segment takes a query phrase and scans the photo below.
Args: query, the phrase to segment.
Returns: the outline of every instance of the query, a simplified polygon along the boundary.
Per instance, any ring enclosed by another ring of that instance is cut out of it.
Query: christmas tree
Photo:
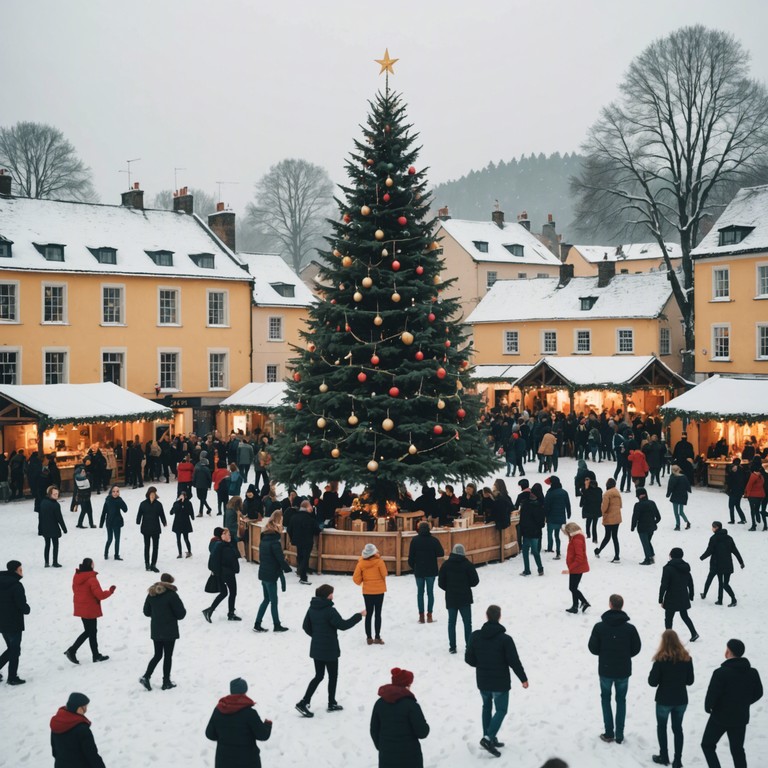
[[[456,320],[458,301],[440,296],[451,280],[443,281],[439,243],[432,239],[435,221],[429,215],[426,170],[416,168],[418,153],[401,97],[389,90],[388,78],[393,62],[387,52],[380,64],[387,77],[386,88],[372,101],[363,134],[346,164],[349,185],[340,187],[344,199],[337,198],[341,220],[332,222],[331,250],[323,255],[330,266],[320,271],[321,298],[310,310],[304,348],[297,349],[285,407],[279,415],[286,429],[276,442],[273,467],[277,479],[293,485],[334,480],[366,486],[375,500],[396,499],[398,485],[407,480],[419,483],[483,478],[498,465],[476,423],[481,401],[469,393],[470,350],[465,330]]]

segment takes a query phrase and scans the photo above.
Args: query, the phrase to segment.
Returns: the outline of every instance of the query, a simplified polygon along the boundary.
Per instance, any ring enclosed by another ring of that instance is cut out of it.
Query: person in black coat
[[[596,544],[598,540],[597,533],[597,525],[598,521],[601,517],[602,491],[593,477],[587,476],[583,480],[583,487],[580,496],[580,504],[582,511],[582,517],[586,520],[585,537],[588,541],[591,535],[592,542]]]
[[[8,685],[22,685],[25,681],[18,676],[18,667],[22,635],[25,628],[24,616],[29,614],[31,610],[26,600],[25,588],[21,583],[23,572],[22,564],[17,560],[12,560],[7,563],[6,571],[0,574],[0,629],[7,648],[0,657],[0,670],[8,663]]]
[[[100,520],[99,527],[102,528],[106,525],[107,533],[107,538],[104,553],[104,559],[107,560],[109,556],[109,549],[114,537],[115,549],[114,560],[122,560],[119,554],[120,546],[121,531],[124,524],[123,513],[127,513],[128,509],[126,502],[120,497],[120,489],[118,485],[112,485],[109,495],[105,499]]]
[[[278,591],[277,584],[280,580],[285,590],[284,573],[290,573],[292,569],[285,559],[281,543],[282,523],[282,513],[276,510],[271,516],[261,535],[259,547],[259,564],[258,577],[262,584],[263,600],[259,607],[254,625],[254,631],[259,632],[267,631],[261,623],[267,607],[271,606],[271,614],[273,622],[273,631],[278,632],[288,631],[280,622],[278,607]]]
[[[741,640],[731,638],[727,643],[725,654],[726,661],[713,672],[705,698],[705,710],[710,716],[703,735],[701,745],[709,768],[719,768],[720,763],[716,753],[717,743],[724,733],[728,735],[729,745],[735,768],[746,768],[747,764],[744,748],[746,727],[750,719],[750,706],[762,698],[763,689],[759,673],[756,669],[752,668],[748,660],[744,658],[745,646]]]
[[[235,546],[232,542],[231,533],[227,528],[215,527],[214,536],[209,544],[209,557],[208,568],[218,581],[219,592],[210,607],[202,611],[203,615],[207,622],[211,623],[212,614],[221,602],[228,597],[228,621],[241,621],[240,617],[236,615],[235,608],[237,593],[237,584],[236,575],[239,571],[239,555]]]
[[[145,500],[139,506],[136,523],[141,525],[140,530],[144,538],[144,548],[145,570],[155,572],[160,572],[156,566],[158,554],[159,538],[162,530],[161,525],[166,528],[167,524],[163,507],[157,496],[157,488],[151,485],[146,492]],[[152,551],[150,556],[150,544]]]
[[[498,532],[510,527],[511,521],[511,515],[514,505],[508,493],[504,480],[498,477],[493,484],[493,502],[491,510],[491,518]]]
[[[105,764],[100,756],[90,727],[92,723],[85,717],[90,699],[82,693],[74,692],[69,696],[66,706],[60,707],[50,721],[52,754],[55,760],[54,768],[105,768]]]
[[[464,546],[459,543],[454,546],[450,555],[443,563],[438,573],[438,585],[445,593],[446,605],[448,612],[448,624],[449,650],[452,655],[456,653],[456,631],[457,615],[461,615],[464,628],[465,647],[469,642],[472,630],[471,623],[471,606],[473,602],[472,588],[479,583],[479,576],[473,563],[466,558]]]
[[[593,627],[588,643],[588,649],[594,655],[598,656],[598,672],[600,681],[602,710],[605,730],[600,737],[603,741],[623,743],[628,684],[632,671],[632,658],[641,651],[641,641],[635,626],[629,623],[629,617],[623,610],[624,600],[619,594],[612,594],[609,599],[609,609],[601,617],[601,621]],[[614,686],[616,691],[616,708],[615,729],[611,703],[611,697]]]
[[[206,728],[205,735],[209,740],[217,742],[215,768],[261,768],[260,751],[257,742],[269,740],[272,729],[272,721],[268,719],[262,720],[255,709],[255,702],[246,695],[248,688],[247,682],[241,678],[230,681],[230,695],[221,698],[213,712]]]
[[[530,554],[533,555],[540,576],[544,574],[543,566],[540,555],[543,529],[545,522],[545,514],[543,505],[544,497],[540,483],[535,483],[532,489],[528,489],[528,479],[519,480],[521,491],[515,502],[515,508],[519,510],[518,534],[521,539],[524,568],[520,575],[527,576],[531,574],[530,565]]]
[[[725,476],[725,488],[728,495],[728,503],[730,519],[730,524],[735,524],[735,513],[739,514],[739,524],[746,524],[746,518],[740,503],[746,487],[747,479],[747,474],[742,466],[740,458],[734,458],[731,464],[726,471]]]
[[[45,542],[44,553],[45,567],[49,567],[49,557],[51,545],[53,549],[53,567],[62,567],[58,560],[58,546],[61,533],[67,534],[67,528],[64,522],[60,505],[58,501],[59,489],[51,485],[47,490],[46,498],[41,501],[38,517],[38,535],[42,536]]]
[[[688,501],[688,497],[692,490],[690,482],[683,474],[679,466],[675,464],[671,466],[666,496],[672,503],[675,520],[675,526],[674,530],[680,530],[680,520],[682,519],[686,524],[686,530],[691,528],[690,522],[685,514],[684,509]]]
[[[417,588],[417,601],[419,616],[419,623],[425,623],[425,615],[424,592],[426,587],[427,597],[427,610],[426,621],[433,623],[434,593],[434,583],[438,573],[438,559],[444,557],[444,550],[439,540],[431,534],[430,524],[424,521],[418,524],[416,536],[411,539],[408,557],[408,563],[414,574]]]
[[[151,619],[150,628],[154,649],[154,655],[150,661],[146,670],[139,682],[149,691],[151,688],[150,679],[159,661],[163,658],[163,678],[162,689],[167,690],[177,686],[170,679],[175,642],[179,637],[178,622],[186,617],[186,610],[174,584],[174,578],[169,574],[163,573],[160,581],[149,587],[143,608],[143,614]]]
[[[311,637],[310,656],[314,661],[315,675],[309,684],[303,697],[296,705],[296,709],[305,717],[314,717],[309,708],[312,696],[328,671],[328,712],[340,711],[344,708],[336,701],[336,690],[338,675],[338,660],[340,656],[340,648],[338,638],[338,630],[345,631],[356,625],[366,614],[365,610],[356,613],[348,619],[343,620],[333,604],[333,586],[325,584],[318,587],[303,622],[303,631]]]
[[[395,667],[391,671],[391,684],[381,686],[378,690],[379,698],[373,708],[370,724],[370,735],[379,755],[378,768],[423,768],[423,757],[419,740],[428,737],[430,728],[416,699],[410,689],[414,677],[412,672]]]
[[[727,592],[731,598],[730,607],[735,607],[737,603],[736,597],[730,585],[730,577],[734,571],[733,556],[737,559],[742,569],[746,566],[744,561],[732,538],[722,526],[721,521],[713,521],[712,526],[713,535],[711,536],[706,551],[700,556],[700,560],[710,559],[710,570],[705,583],[704,590],[701,594],[701,598],[705,599],[710,585],[716,575],[718,582],[718,594],[717,605],[722,605],[723,597],[723,591]]]
[[[480,630],[473,632],[465,653],[465,662],[476,669],[476,682],[483,702],[482,713],[483,737],[480,742],[481,746],[495,756],[501,756],[497,748],[505,746],[496,738],[507,712],[511,683],[510,668],[514,671],[524,689],[528,689],[528,680],[518,655],[514,641],[506,632],[505,627],[500,624],[501,610],[499,606],[490,605],[486,612],[487,621]],[[492,714],[494,706],[496,711]]]
[[[574,488],[576,497],[580,497],[584,488],[584,480],[589,477],[595,485],[597,480],[594,472],[588,468],[586,461],[580,458],[577,462],[577,472],[574,479]]]
[[[292,543],[296,548],[296,571],[302,585],[309,585],[308,576],[309,564],[315,536],[320,533],[320,528],[316,517],[313,512],[311,503],[305,499],[291,517],[287,525],[287,532]]]
[[[688,614],[694,595],[694,587],[689,564],[683,560],[684,553],[681,548],[675,547],[670,551],[668,563],[663,567],[659,593],[659,603],[665,611],[665,628],[671,630],[675,613],[680,613],[681,618],[691,633],[691,642],[695,642],[699,636]]]
[[[178,552],[177,559],[182,558],[182,546],[181,542],[183,537],[186,547],[186,557],[188,558],[192,556],[189,534],[193,531],[193,522],[195,518],[194,508],[189,500],[187,491],[181,491],[177,499],[171,508],[170,515],[174,517],[172,529],[176,536],[177,548]]]
[[[648,499],[647,491],[643,488],[637,488],[637,495],[638,501],[634,506],[631,524],[631,531],[637,530],[644,552],[645,558],[640,565],[650,565],[654,563],[655,553],[651,541],[661,517],[655,502]]]
[[[127,475],[130,474],[133,482],[132,487],[135,489],[139,487],[143,487],[143,481],[142,464],[145,459],[144,451],[138,438],[127,450]]]

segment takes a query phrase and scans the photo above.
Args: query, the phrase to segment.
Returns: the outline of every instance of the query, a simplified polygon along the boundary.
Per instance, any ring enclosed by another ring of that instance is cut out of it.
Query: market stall
[[[516,385],[516,381],[531,369],[531,365],[478,365],[474,367],[470,375],[474,391],[483,398],[488,409],[510,407],[516,404],[520,406],[521,394]]]
[[[245,385],[219,404],[219,408],[227,414],[226,431],[242,431],[247,434],[255,431],[268,433],[274,435],[277,426],[274,419],[274,411],[283,404],[287,386],[285,382],[252,382]]]

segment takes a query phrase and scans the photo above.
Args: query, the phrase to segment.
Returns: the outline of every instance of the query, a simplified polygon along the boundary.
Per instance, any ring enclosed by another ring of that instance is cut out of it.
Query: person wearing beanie
[[[236,575],[239,571],[239,556],[231,537],[229,529],[216,526],[214,530],[214,535],[209,544],[209,556],[208,567],[215,578],[219,588],[219,592],[210,607],[202,611],[204,617],[208,624],[212,622],[212,614],[218,606],[224,599],[228,598],[228,621],[238,621],[242,620],[235,614],[235,608],[237,593],[237,584]]]
[[[763,697],[763,689],[759,673],[744,656],[745,646],[742,641],[734,638],[726,643],[725,660],[713,673],[705,696],[705,711],[710,715],[702,739],[701,746],[709,768],[719,768],[720,762],[716,753],[717,744],[723,735],[727,734],[735,768],[746,768],[747,764],[744,746],[746,727],[750,720],[750,706]]]
[[[631,524],[631,531],[637,530],[645,556],[640,565],[652,565],[655,561],[655,553],[651,541],[654,533],[661,519],[660,514],[655,502],[648,499],[646,488],[638,488],[636,493],[638,501],[634,506]]]
[[[143,608],[143,614],[151,619],[150,632],[154,647],[154,653],[144,674],[139,681],[146,690],[151,691],[150,679],[159,661],[163,658],[163,678],[162,689],[167,690],[177,686],[170,679],[175,642],[179,637],[178,622],[186,617],[186,609],[178,594],[172,574],[163,573],[159,582],[149,587]]]
[[[734,592],[730,585],[730,578],[734,571],[733,557],[737,559],[742,569],[746,568],[745,563],[733,539],[723,527],[721,521],[713,521],[712,526],[713,535],[710,537],[707,548],[700,558],[700,560],[710,559],[710,568],[703,591],[700,596],[704,600],[713,579],[717,576],[718,584],[718,598],[715,605],[723,605],[723,591],[727,592],[731,598],[729,607],[734,607],[738,604]]]
[[[325,584],[317,588],[302,625],[304,632],[311,637],[309,656],[314,660],[315,676],[310,682],[303,697],[295,706],[302,715],[309,718],[314,716],[309,707],[314,693],[328,671],[328,712],[342,711],[343,707],[336,701],[336,691],[340,650],[337,632],[347,630],[358,624],[366,614],[365,610],[360,611],[346,620],[342,619],[333,602],[334,591],[332,586]]]
[[[192,480],[192,486],[194,487],[196,496],[199,501],[198,517],[202,517],[204,508],[210,517],[213,508],[207,503],[207,497],[212,485],[212,476],[208,459],[203,454],[207,453],[203,451],[200,455],[200,459],[197,463],[194,468]]]
[[[434,583],[438,573],[438,559],[444,557],[444,550],[439,540],[431,534],[430,524],[423,520],[417,527],[417,535],[411,538],[408,557],[408,562],[415,578],[417,590],[417,604],[419,616],[419,623],[425,623],[425,612],[424,595],[425,587],[427,592],[426,621],[430,623],[434,621],[433,617],[434,599]]]
[[[446,606],[448,614],[448,626],[449,652],[454,655],[457,651],[456,642],[456,630],[457,618],[460,613],[463,622],[465,647],[468,645],[472,631],[471,618],[471,606],[473,602],[472,588],[479,583],[479,577],[475,565],[465,556],[465,547],[457,542],[448,558],[444,560],[438,575],[438,585],[445,593]]]
[[[414,676],[412,672],[395,667],[391,671],[391,683],[383,685],[377,690],[379,698],[373,708],[370,724],[370,735],[379,755],[378,768],[423,768],[423,758],[420,741],[429,735],[430,728],[414,695],[410,689]]]
[[[566,555],[566,564],[567,568],[563,570],[563,574],[569,575],[569,588],[572,598],[572,606],[566,612],[577,614],[580,606],[583,613],[591,606],[579,589],[582,576],[589,571],[589,566],[586,549],[586,540],[583,532],[579,525],[574,522],[569,522],[562,529],[568,539],[568,543]]]
[[[253,629],[256,632],[269,631],[262,626],[262,620],[269,606],[273,623],[273,631],[278,632],[288,631],[288,628],[281,624],[278,609],[278,581],[281,582],[282,590],[286,591],[284,573],[289,573],[293,570],[285,558],[281,543],[281,536],[283,529],[283,518],[281,509],[275,509],[272,513],[261,534],[259,546],[259,564],[258,577],[262,584],[263,599],[258,609]]]
[[[688,614],[694,595],[694,588],[690,565],[683,560],[684,552],[680,547],[674,547],[669,554],[669,562],[663,567],[659,593],[659,603],[665,611],[665,629],[672,629],[673,621],[675,613],[679,613],[681,618],[691,633],[691,643],[700,638]]]
[[[81,645],[88,639],[94,663],[108,660],[109,656],[100,654],[98,646],[97,629],[97,619],[102,616],[101,602],[112,596],[116,590],[116,586],[112,585],[108,590],[102,590],[97,578],[98,573],[93,570],[93,559],[85,558],[74,574],[72,585],[74,606],[74,615],[81,618],[83,626],[83,631],[74,642],[64,653],[68,660],[74,664],[79,664],[76,654]]]
[[[55,761],[54,768],[72,768],[83,766],[90,768],[106,768],[99,753],[91,729],[91,722],[85,715],[88,709],[89,698],[81,693],[73,692],[69,697],[66,705],[59,708],[50,721],[52,755]]]
[[[387,567],[374,544],[368,542],[363,549],[353,574],[353,580],[355,584],[362,585],[362,591],[365,604],[365,631],[368,645],[376,644],[381,645],[385,644],[380,634],[381,630],[383,601],[386,590]],[[374,635],[372,635],[372,623]]]
[[[499,748],[505,746],[496,738],[507,713],[511,683],[510,668],[514,671],[524,689],[528,688],[528,679],[519,658],[514,641],[506,632],[505,627],[500,624],[501,610],[498,605],[490,605],[485,612],[487,620],[481,629],[473,632],[465,654],[465,662],[476,669],[476,682],[482,698],[482,717],[483,737],[480,742],[481,747],[496,757],[500,756]]]
[[[549,486],[544,499],[544,508],[547,527],[547,547],[545,551],[549,553],[556,551],[554,559],[559,560],[561,556],[560,532],[563,526],[571,516],[571,508],[569,495],[555,474],[545,480],[545,484]],[[553,537],[555,549],[553,551]]]
[[[7,562],[6,571],[0,573],[0,629],[7,648],[0,657],[0,670],[8,663],[8,685],[20,685],[26,682],[18,676],[18,667],[22,635],[25,628],[24,616],[32,612],[26,601],[26,595],[24,587],[21,583],[23,576],[23,566],[18,560],[11,560]]]
[[[136,522],[144,538],[144,548],[145,570],[159,573],[159,569],[156,567],[158,556],[159,540],[163,527],[168,527],[163,506],[159,500],[156,487],[151,485],[147,491],[144,499],[139,506]]]
[[[230,694],[221,698],[218,702],[209,720],[205,732],[206,738],[216,742],[215,768],[261,768],[260,751],[257,742],[269,740],[272,729],[272,721],[268,719],[262,720],[255,708],[255,702],[247,696],[248,686],[244,679],[236,678],[230,682]]]

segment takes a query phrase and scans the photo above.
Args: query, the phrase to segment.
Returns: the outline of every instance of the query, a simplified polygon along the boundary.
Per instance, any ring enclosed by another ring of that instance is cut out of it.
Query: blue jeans
[[[448,608],[448,623],[449,645],[451,649],[456,649],[456,633],[457,615],[460,614],[463,621],[465,646],[468,646],[472,630],[471,623],[471,605],[467,605],[459,608]]]
[[[12,680],[18,677],[18,665],[19,661],[22,636],[22,630],[10,632],[3,632],[2,635],[7,647],[6,651],[0,656],[0,670],[8,662],[8,679]]]
[[[657,732],[659,746],[661,756],[669,758],[667,732],[667,722],[671,714],[671,720],[674,743],[674,758],[681,758],[684,740],[682,726],[683,718],[688,704],[684,704],[673,706],[667,706],[656,704]]]
[[[678,529],[680,526],[680,518],[685,521],[686,525],[690,523],[684,512],[685,505],[681,503],[677,503],[673,502],[673,511],[675,518],[675,525]]]
[[[648,560],[655,557],[655,553],[651,541],[654,532],[638,532],[638,536],[639,536],[646,560]]]
[[[425,612],[424,601],[424,590],[426,585],[427,599],[427,611],[432,614],[434,605],[434,588],[435,576],[427,577],[416,577],[418,611],[421,615]]]
[[[623,739],[626,710],[626,700],[629,678],[612,678],[600,676],[601,702],[606,736]],[[616,694],[616,712],[615,731],[611,703],[612,687],[615,686]]]
[[[481,690],[480,693],[483,701],[482,714],[482,719],[483,733],[484,737],[492,741],[496,738],[502,724],[508,711],[509,691],[497,692],[499,691],[485,691]],[[495,706],[495,712],[492,716],[492,710]]]
[[[541,544],[541,538],[522,537],[522,552],[525,572],[530,573],[529,553],[532,554],[537,566],[539,572],[543,571],[542,561],[540,556]]]
[[[561,550],[560,543],[560,531],[563,524],[557,523],[547,523],[547,549],[552,551],[553,545],[553,534],[556,547],[556,554],[559,555]]]
[[[115,556],[119,556],[121,532],[121,527],[113,527],[107,526],[107,539],[105,547],[105,560],[109,553],[109,549],[114,537],[115,547]]]
[[[262,581],[263,595],[263,600],[259,607],[255,623],[260,624],[266,612],[267,607],[271,606],[271,614],[274,626],[280,626],[280,621],[278,611],[278,581]]]

